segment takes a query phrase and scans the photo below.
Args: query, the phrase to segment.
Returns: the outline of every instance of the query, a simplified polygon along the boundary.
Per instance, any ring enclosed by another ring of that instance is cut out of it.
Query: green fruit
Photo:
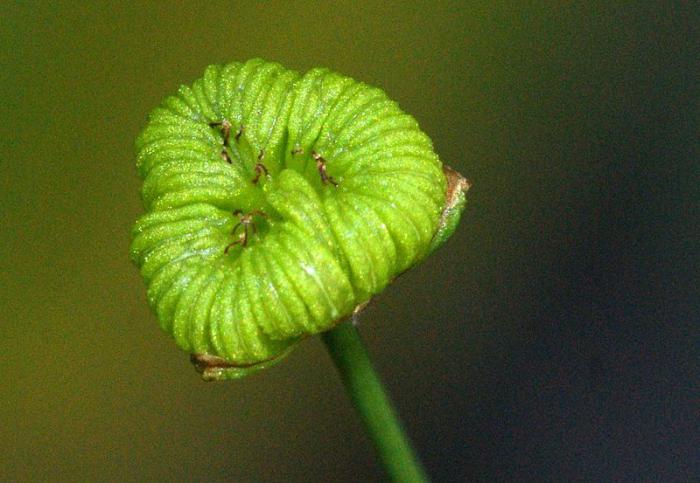
[[[206,68],[204,77],[181,89],[150,114],[148,124],[137,140],[137,169],[143,180],[142,197],[146,212],[134,225],[131,258],[140,269],[148,287],[147,297],[163,328],[173,336],[180,347],[193,354],[193,361],[206,379],[237,378],[276,362],[303,338],[329,329],[386,287],[392,279],[421,260],[453,233],[464,205],[465,179],[442,165],[429,140],[412,117],[403,111],[381,91],[325,69],[315,69],[302,76],[277,64],[256,60]]]

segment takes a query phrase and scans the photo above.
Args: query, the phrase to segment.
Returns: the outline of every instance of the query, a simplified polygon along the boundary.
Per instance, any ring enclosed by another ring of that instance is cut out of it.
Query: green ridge
[[[182,349],[193,353],[196,364],[208,379],[239,377],[276,362],[302,338],[328,330],[447,239],[456,226],[464,203],[464,190],[457,191],[455,200],[449,200],[448,179],[428,137],[420,130],[416,121],[380,90],[324,69],[315,69],[303,75],[255,58],[249,62],[207,67],[203,78],[181,88],[150,114],[147,125],[137,140],[137,169],[143,180],[142,197],[146,212],[134,225],[131,255],[148,285],[148,300],[164,328]]]

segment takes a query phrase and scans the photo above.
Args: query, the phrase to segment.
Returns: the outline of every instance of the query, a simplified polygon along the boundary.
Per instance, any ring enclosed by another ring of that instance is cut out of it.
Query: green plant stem
[[[322,334],[322,338],[337,368],[355,407],[361,416],[368,434],[373,442],[385,471],[394,482],[427,482],[428,479],[408,441],[389,399],[372,365],[365,347],[355,326],[349,322],[343,322],[331,330]]]

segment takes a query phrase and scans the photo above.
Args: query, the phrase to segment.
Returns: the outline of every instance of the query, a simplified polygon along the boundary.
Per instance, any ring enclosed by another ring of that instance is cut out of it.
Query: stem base
[[[394,482],[428,482],[427,477],[412,448],[382,385],[372,365],[365,347],[355,326],[348,322],[343,322],[321,336],[339,372],[353,403],[363,422],[366,430],[375,447],[381,462],[387,474]]]

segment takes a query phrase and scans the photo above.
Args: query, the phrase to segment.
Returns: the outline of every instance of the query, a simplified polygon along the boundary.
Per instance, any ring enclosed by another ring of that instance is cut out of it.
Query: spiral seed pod
[[[314,69],[302,76],[275,63],[256,60],[207,67],[203,77],[167,99],[149,115],[149,122],[137,140],[137,169],[143,180],[142,197],[146,212],[134,225],[131,256],[146,281],[148,301],[166,332],[170,333],[181,348],[191,353],[193,361],[205,379],[236,378],[276,362],[303,338],[329,329],[386,287],[392,279],[418,262],[452,234],[462,212],[467,183],[459,174],[442,166],[429,140],[412,117],[403,111],[380,90],[325,69]]]

